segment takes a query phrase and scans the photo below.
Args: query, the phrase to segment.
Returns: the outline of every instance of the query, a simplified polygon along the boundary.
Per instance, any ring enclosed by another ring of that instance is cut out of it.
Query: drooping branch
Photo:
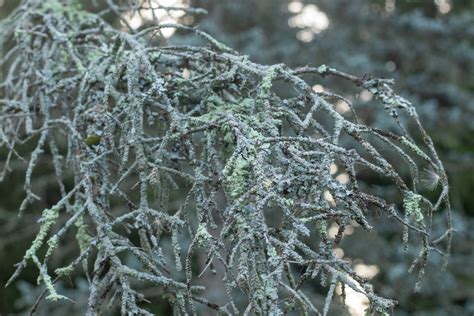
[[[447,178],[432,142],[422,127],[411,103],[394,93],[389,80],[357,77],[326,67],[291,69],[284,65],[267,66],[254,63],[199,30],[178,25],[160,25],[132,34],[113,28],[98,15],[84,11],[73,1],[48,0],[44,1],[27,0],[3,23],[1,37],[13,37],[15,45],[0,62],[9,65],[9,72],[0,84],[1,146],[8,150],[8,158],[2,172],[8,171],[11,158],[28,161],[22,210],[39,196],[32,190],[33,172],[48,145],[63,199],[44,213],[37,238],[21,262],[13,278],[31,261],[35,264],[52,300],[64,298],[54,288],[47,262],[67,230],[75,230],[80,252],[71,265],[55,270],[61,276],[72,274],[80,262],[95,261],[90,280],[89,314],[98,312],[111,292],[120,299],[122,313],[148,313],[139,302],[146,300],[139,290],[144,286],[160,287],[178,313],[196,310],[195,302],[226,314],[238,314],[252,311],[256,314],[278,314],[296,304],[304,312],[327,314],[338,283],[368,296],[372,311],[388,311],[395,302],[375,295],[367,280],[358,276],[347,262],[337,257],[327,229],[329,223],[338,222],[340,229],[338,236],[354,221],[367,230],[373,229],[367,212],[375,206],[404,226],[403,240],[408,243],[410,234],[420,241],[420,256],[414,260],[422,277],[429,252],[448,253],[438,249],[439,238],[430,234],[429,215],[444,206],[448,218],[446,238],[451,236]],[[345,97],[332,93],[316,93],[301,76],[306,72],[348,81],[373,93],[398,127],[397,131],[385,131],[363,124],[351,104],[352,116],[339,113],[333,101],[349,102]],[[154,33],[165,27],[176,27],[206,38],[211,47],[153,45]],[[222,268],[222,286],[228,294],[228,304],[217,304],[205,298],[205,287],[197,285],[199,276],[216,265]],[[397,205],[363,189],[359,173],[362,168],[389,182],[397,191],[402,203]],[[434,205],[419,192],[418,169],[428,164],[439,175],[442,191]],[[319,310],[302,290],[302,282],[319,277],[330,280],[325,304]],[[408,177],[381,149],[392,149],[410,169]],[[348,182],[341,183],[330,173],[331,165],[338,165],[348,174]],[[192,268],[193,256],[199,253],[208,259],[198,276]],[[36,148],[25,156],[15,148],[28,140],[35,140]],[[293,96],[284,96],[273,86],[277,80],[293,90]],[[59,231],[51,230],[60,213],[69,219]],[[419,143],[409,134],[407,122],[413,123],[422,137]],[[63,182],[69,173],[73,175],[75,188],[67,193]],[[307,269],[298,283],[293,278],[293,268],[303,266]],[[246,304],[243,308],[233,300],[239,292],[245,294]],[[37,253],[41,247],[47,247],[47,255],[42,260]],[[130,266],[123,257],[135,258],[140,265]],[[120,12],[121,8],[109,1],[109,10]]]

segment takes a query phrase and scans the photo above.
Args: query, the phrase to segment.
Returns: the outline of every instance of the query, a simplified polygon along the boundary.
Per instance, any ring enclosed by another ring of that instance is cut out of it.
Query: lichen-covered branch
[[[84,11],[77,2],[70,0],[26,0],[0,27],[0,35],[16,43],[0,62],[10,68],[0,84],[0,143],[9,153],[1,173],[7,172],[12,158],[28,162],[25,184],[26,199],[21,206],[22,212],[40,196],[33,192],[34,171],[43,155],[52,158],[62,197],[61,202],[43,213],[37,237],[19,265],[14,279],[28,263],[36,265],[51,300],[61,299],[51,280],[54,271],[61,277],[74,273],[82,262],[90,284],[88,315],[97,314],[112,297],[119,301],[122,314],[147,314],[145,297],[139,290],[145,286],[160,288],[179,315],[209,307],[224,314],[280,315],[294,308],[304,314],[327,314],[339,283],[367,296],[373,312],[388,312],[396,303],[375,294],[368,281],[358,276],[348,262],[336,256],[327,228],[330,223],[337,222],[340,228],[336,242],[353,221],[368,230],[373,229],[368,213],[376,207],[404,227],[403,242],[420,242],[420,254],[414,263],[422,277],[429,253],[433,251],[448,256],[451,233],[447,177],[431,141],[422,128],[412,104],[393,92],[390,80],[354,77],[326,66],[291,69],[284,65],[267,66],[254,63],[201,31],[178,25],[160,25],[136,32],[125,32],[106,23],[100,15]],[[361,123],[348,99],[333,93],[315,93],[301,75],[310,73],[347,81],[372,92],[397,125],[397,130],[384,131]],[[154,38],[162,27],[175,27],[206,38],[210,45],[201,47],[159,44]],[[74,231],[79,245],[76,259],[65,267],[49,267],[48,259],[59,246],[67,231]],[[388,201],[364,188],[359,175],[362,170],[384,179],[396,189],[400,201]],[[434,205],[418,189],[418,168],[428,167],[439,176],[442,191]],[[228,303],[215,303],[206,297],[206,288],[198,281],[219,266],[220,280],[228,295]],[[447,215],[447,252],[437,248],[442,244],[438,236],[431,236],[428,213],[441,210],[442,206]],[[324,306],[317,306],[301,285],[315,277],[329,287]],[[330,172],[332,164],[347,172],[349,180],[342,184]],[[37,144],[32,152],[23,156],[17,148],[28,140]],[[348,102],[353,114],[340,114],[335,107],[336,101]],[[208,259],[197,274],[192,262],[198,254]],[[283,95],[273,86],[277,82],[292,88],[293,95]],[[69,173],[73,175],[75,188],[67,192],[64,182]],[[385,155],[387,147],[401,159],[396,164]],[[64,226],[58,229],[53,225],[58,216],[67,218]],[[109,0],[109,12],[122,12],[123,8]],[[41,247],[48,247],[44,259],[37,253]],[[244,295],[245,305],[238,304],[235,298]],[[138,262],[132,266],[123,258],[133,258]],[[415,127],[422,137],[408,134]],[[88,271],[85,262],[93,262],[93,270]]]

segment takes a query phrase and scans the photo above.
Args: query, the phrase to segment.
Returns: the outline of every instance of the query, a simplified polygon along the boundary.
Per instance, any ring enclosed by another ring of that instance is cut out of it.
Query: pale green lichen
[[[36,255],[37,251],[41,248],[48,233],[51,227],[55,222],[59,215],[59,207],[54,206],[50,209],[45,209],[40,220],[41,224],[40,229],[35,239],[30,247],[26,252],[24,258],[29,259]]]
[[[46,1],[43,1],[40,6],[38,11],[41,13],[46,13],[47,11],[51,11],[55,14],[59,14],[60,16],[64,16],[71,20],[75,22],[81,22],[83,23],[88,20],[93,22],[95,19],[95,15],[85,10],[83,10],[81,1],[77,0],[69,0],[65,3],[61,1],[55,0],[50,0]],[[75,32],[71,30],[67,33],[71,37],[75,36]]]
[[[176,228],[172,230],[172,234],[171,236],[173,251],[174,253],[176,270],[179,271],[183,270],[182,269],[181,256],[181,248],[178,237],[178,232],[177,228]]]
[[[267,258],[268,263],[272,266],[277,266],[280,260],[280,258],[277,253],[276,248],[271,245],[269,245],[266,250],[267,252],[268,260]]]
[[[56,301],[62,299],[67,299],[67,297],[58,294],[54,288],[51,278],[47,273],[46,269],[42,265],[39,260],[36,254],[43,244],[51,227],[56,221],[59,215],[59,206],[54,206],[50,209],[45,209],[40,220],[41,223],[40,230],[37,235],[30,248],[26,252],[24,258],[26,260],[31,259],[37,265],[40,270],[38,281],[42,280],[44,283],[49,293],[48,297],[46,298],[52,301]],[[49,239],[47,243],[49,247],[45,256],[49,256],[56,247],[58,243],[58,239],[55,234],[53,237]]]
[[[237,225],[239,230],[239,234],[243,235],[248,234],[251,230],[252,229],[248,221],[245,216],[241,213],[238,213],[236,216]]]
[[[300,71],[283,65],[267,66],[253,63],[206,34],[182,27],[207,38],[213,47],[151,45],[141,31],[131,34],[115,29],[100,16],[80,10],[77,0],[36,0],[23,3],[26,13],[33,3],[33,15],[26,14],[21,24],[12,23],[18,43],[27,43],[6,56],[5,65],[28,65],[32,69],[25,74],[24,67],[17,67],[0,86],[12,97],[1,101],[8,105],[0,109],[7,126],[0,136],[14,157],[14,151],[25,139],[9,126],[25,126],[29,136],[37,129],[40,141],[32,156],[26,178],[30,179],[38,159],[52,156],[60,184],[74,178],[76,191],[64,198],[64,226],[47,241],[46,256],[50,256],[60,242],[66,244],[74,225],[80,252],[70,265],[54,270],[60,276],[70,276],[79,262],[87,272],[95,260],[94,271],[89,290],[90,314],[100,314],[110,295],[104,295],[104,289],[112,289],[121,296],[122,313],[142,314],[142,290],[159,284],[177,314],[205,314],[210,306],[223,315],[231,308],[234,314],[278,315],[287,312],[281,309],[288,299],[299,303],[302,314],[319,313],[306,296],[305,278],[320,275],[324,285],[333,277],[324,312],[328,311],[337,283],[349,284],[336,275],[356,276],[348,265],[326,259],[333,254],[332,241],[328,236],[328,226],[335,221],[343,224],[355,220],[370,229],[364,214],[373,201],[385,206],[383,197],[371,198],[357,182],[356,170],[369,169],[380,175],[387,175],[399,189],[406,190],[404,176],[372,147],[372,137],[354,140],[370,151],[362,158],[350,143],[342,142],[340,136],[345,130],[352,136],[373,132],[370,127],[339,115],[331,103],[344,97],[315,93]],[[196,291],[195,257],[217,258],[208,262],[212,272],[216,263],[231,300],[226,306],[206,301],[210,289]],[[37,258],[58,215],[57,207],[44,212],[39,233],[24,258],[33,260],[52,300],[65,298],[56,293],[46,267],[55,260]],[[410,220],[422,222],[421,197],[408,192],[405,198],[406,222],[394,211],[390,213],[413,230]],[[395,115],[403,100],[374,80],[368,87]],[[326,171],[333,159],[342,162],[351,176],[347,184],[338,183]],[[367,82],[322,65],[310,71],[323,75],[337,75],[360,86]],[[407,133],[400,141],[412,151],[427,160],[427,155],[410,141]],[[374,312],[381,312],[388,304],[373,295],[368,297]],[[326,190],[334,193],[338,208],[330,206],[318,196]],[[61,143],[61,150],[45,150],[61,134],[68,144]],[[95,130],[99,121],[102,126],[99,140],[86,141]],[[286,96],[274,83],[280,79],[292,92]],[[290,275],[307,266],[299,284]],[[28,181],[25,185],[29,204],[35,199]],[[237,285],[242,292],[240,303],[232,303]],[[112,1],[105,1],[111,15],[117,8]],[[425,140],[427,153],[434,153],[431,143]],[[77,214],[79,205],[87,205],[87,212]],[[6,38],[13,34],[0,27],[0,33]],[[390,143],[394,139],[380,133],[382,140]],[[249,310],[240,309],[242,300],[248,302]],[[414,231],[428,233],[420,223]],[[185,273],[180,272],[185,252]],[[308,241],[323,240],[318,246]],[[24,85],[26,89],[7,89]],[[69,207],[75,201],[74,211]]]
[[[78,242],[81,253],[89,246],[92,240],[92,238],[87,231],[84,223],[83,216],[79,217],[75,224],[77,228],[76,237],[77,242]]]
[[[375,315],[388,316],[390,315],[387,311],[380,308],[372,307],[370,307],[365,310],[364,316],[371,316]]]
[[[208,243],[211,238],[211,236],[208,231],[205,223],[200,223],[196,231],[195,239],[199,247],[205,247]]]
[[[400,138],[401,143],[408,147],[415,153],[422,158],[428,161],[430,161],[430,160],[429,156],[424,153],[419,147],[404,136]]]
[[[261,95],[263,95],[268,94],[271,89],[273,85],[273,81],[278,73],[279,68],[276,64],[275,66],[271,66],[267,71],[267,72],[263,78],[260,87],[261,91]]]
[[[213,37],[205,32],[199,31],[198,33],[205,38],[217,48],[222,51],[227,52],[229,52],[233,50],[227,46],[223,43],[217,40]]]
[[[327,236],[327,230],[328,228],[326,220],[320,219],[322,220],[317,220],[315,224],[318,231],[321,236]]]
[[[422,199],[420,195],[410,191],[406,191],[404,195],[404,202],[403,200],[404,207],[406,214],[408,217],[412,216],[415,218],[416,222],[420,223],[423,222],[424,217],[421,210],[420,203]]]
[[[249,189],[249,187],[253,180],[254,176],[253,176],[251,160],[254,157],[250,154],[245,155],[247,156],[240,155],[231,162],[226,165],[223,171],[225,178],[225,182],[228,193],[231,199],[235,200]]]
[[[31,258],[35,264],[36,264],[40,271],[37,282],[39,283],[43,281],[49,294],[46,298],[51,301],[56,301],[65,299],[69,299],[66,296],[60,295],[57,293],[55,289],[51,278],[48,274],[45,266],[42,265],[36,255],[33,255]]]
[[[274,301],[278,299],[277,286],[276,288],[275,283],[272,277],[270,276],[263,278],[264,286],[264,299],[265,297],[267,301]]]
[[[323,64],[321,65],[317,68],[317,70],[319,73],[320,74],[325,74],[327,72],[328,68],[326,65]]]
[[[60,276],[70,276],[73,271],[74,271],[74,266],[72,265],[68,265],[68,266],[61,268],[59,268],[55,269],[55,273]]]
[[[52,253],[57,247],[59,240],[58,236],[57,235],[53,235],[47,242],[48,246],[47,254],[46,252],[46,257],[50,257]]]
[[[47,299],[54,302],[60,300],[69,300],[69,298],[63,295],[58,294],[55,289],[50,276],[49,275],[45,275],[44,277],[43,275],[43,281],[49,294],[46,296],[46,300]]]

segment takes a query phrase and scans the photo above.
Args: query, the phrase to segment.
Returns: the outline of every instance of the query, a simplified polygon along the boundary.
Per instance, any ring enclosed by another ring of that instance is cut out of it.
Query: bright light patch
[[[379,266],[373,265],[357,264],[356,266],[355,264],[354,270],[356,273],[358,275],[362,277],[371,279],[376,276],[379,272],[381,270],[377,267]]]
[[[354,232],[354,226],[350,225],[346,227],[344,233],[346,235],[352,235]]]
[[[172,23],[176,23],[185,13],[182,11],[177,10],[167,11],[163,9],[158,8],[159,6],[166,7],[187,7],[187,5],[180,0],[150,0],[151,7],[156,8],[152,10],[141,10],[140,14],[131,11],[124,15],[125,20],[128,22],[133,29],[139,29],[142,25],[148,21],[154,21],[156,18],[156,24]],[[176,32],[175,28],[161,28],[161,34],[166,38],[170,37]],[[148,1],[144,4],[148,5]]]
[[[319,33],[324,30],[329,26],[329,20],[326,14],[322,11],[314,4],[308,4],[301,7],[298,6],[303,4],[297,2],[291,2],[288,7],[290,12],[300,13],[287,20],[290,27],[296,27],[302,29],[301,31],[297,33],[297,38],[302,41],[307,42],[311,41],[314,37],[314,35]]]
[[[388,61],[385,65],[386,69],[391,72],[395,71],[397,66],[396,67],[396,63],[393,61]]]
[[[348,183],[350,179],[349,180],[349,175],[346,173],[342,173],[336,177],[336,180],[342,184],[346,184]]]
[[[324,92],[324,87],[322,85],[316,84],[318,85],[314,85],[312,88],[314,92],[319,93]]]
[[[303,4],[301,2],[297,1],[293,1],[288,4],[288,11],[292,13],[299,13],[301,12],[303,8]]]
[[[335,248],[334,250],[335,256],[341,259],[342,259],[344,255],[344,251],[340,248]]]
[[[332,223],[329,229],[328,230],[328,234],[331,238],[335,238],[335,237],[337,234],[339,229],[339,225],[335,224],[337,223]]]
[[[314,34],[311,30],[308,29],[304,30],[298,31],[296,35],[297,39],[303,42],[309,42],[314,39]]]
[[[343,114],[344,114],[351,110],[350,109],[349,105],[345,102],[341,100],[335,104],[335,108],[338,113]]]
[[[438,11],[442,14],[446,14],[450,12],[452,8],[451,1],[447,0],[435,0],[435,4],[437,5],[438,9]]]
[[[339,231],[339,225],[336,223],[332,223],[328,230],[328,236],[333,239],[335,239],[336,236]],[[350,225],[346,226],[343,232],[342,237],[343,237],[346,235],[352,235],[354,232],[354,227],[355,226]]]
[[[336,205],[335,201],[332,194],[327,190],[326,190],[323,195],[325,200],[332,206],[335,207]]]
[[[183,78],[188,79],[190,78],[190,71],[186,68],[184,68],[182,74]]]
[[[373,98],[373,94],[369,92],[369,91],[365,89],[366,90],[363,90],[360,94],[360,99],[364,102],[368,102],[372,100]]]
[[[336,164],[332,163],[330,166],[330,174],[333,175],[337,172],[338,168]]]
[[[134,29],[138,29],[143,23],[143,17],[142,19],[139,15],[135,14],[128,13],[125,17],[125,18],[130,26]]]
[[[387,13],[393,13],[395,11],[396,5],[396,0],[386,0],[385,3],[385,9]]]
[[[369,300],[365,295],[354,290],[348,286],[345,286],[345,290],[346,298],[345,303],[351,316],[365,316],[365,311],[369,305]],[[336,289],[337,295],[341,295],[342,293],[341,285],[339,283]]]

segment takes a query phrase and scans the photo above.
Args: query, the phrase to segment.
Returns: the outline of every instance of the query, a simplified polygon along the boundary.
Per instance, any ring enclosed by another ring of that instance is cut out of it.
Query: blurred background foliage
[[[253,60],[266,64],[283,63],[293,66],[325,64],[355,75],[394,78],[396,82],[396,90],[415,104],[423,122],[434,141],[449,174],[456,232],[450,261],[446,271],[440,271],[441,258],[432,257],[420,293],[414,293],[415,275],[407,273],[409,261],[404,255],[400,240],[399,228],[374,213],[372,219],[377,232],[368,234],[355,228],[353,238],[343,239],[341,246],[342,255],[360,267],[360,273],[372,279],[377,292],[384,296],[397,299],[399,303],[394,315],[474,315],[474,309],[474,127],[474,0],[271,0],[193,0],[189,2],[166,0],[165,5],[181,4],[208,9],[207,16],[162,16],[163,21],[173,19],[185,24],[196,25]],[[35,177],[36,192],[40,192],[43,199],[21,217],[17,217],[17,209],[23,197],[24,166],[20,161],[0,184],[0,259],[1,283],[5,284],[14,269],[13,264],[19,260],[36,234],[36,223],[42,209],[53,205],[58,199],[57,187],[50,162],[45,159]],[[36,288],[36,271],[26,269],[20,280],[8,288],[0,287],[0,315],[22,314],[27,312],[43,289]],[[76,304],[65,303],[55,304],[44,302],[38,310],[38,315],[82,314],[86,302],[87,282],[79,278],[57,290],[76,300]],[[350,88],[334,81],[331,86],[337,93],[346,94],[357,108],[366,114],[363,118],[366,122],[384,126],[383,110],[373,106],[371,93],[364,91],[355,98]],[[339,305],[331,309],[332,314],[363,315],[363,298],[348,294],[348,308],[344,312]],[[199,39],[180,32],[165,34],[172,43],[202,44]],[[19,0],[0,0],[0,19],[4,17],[18,4]],[[390,195],[390,190],[374,179],[367,179],[380,193]],[[63,245],[62,256],[55,259],[60,262],[75,249],[70,245]],[[165,304],[152,309],[157,315],[167,315],[170,307]],[[315,298],[324,297],[325,289],[314,283]],[[327,82],[314,78],[307,78],[314,81],[314,89],[323,89]],[[140,19],[137,28],[147,24],[146,19]],[[0,167],[5,159],[5,153],[0,152]],[[4,51],[9,42],[3,42]],[[359,257],[367,258],[360,262]]]

